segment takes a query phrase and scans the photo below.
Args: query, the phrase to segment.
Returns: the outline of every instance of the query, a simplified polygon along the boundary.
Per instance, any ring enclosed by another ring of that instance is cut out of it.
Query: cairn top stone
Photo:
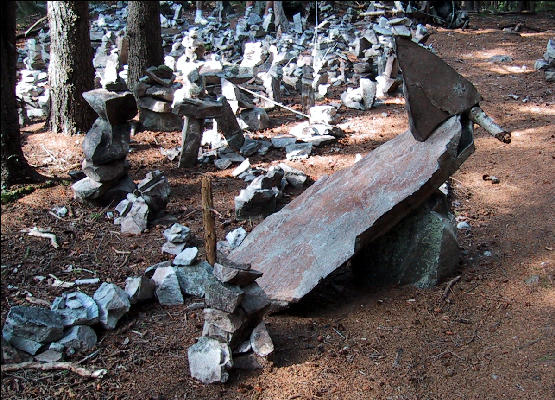
[[[120,124],[128,121],[134,118],[137,113],[137,107],[135,99],[131,92],[116,93],[105,89],[95,89],[82,93],[83,97],[100,117],[101,118],[108,121],[112,125]]]

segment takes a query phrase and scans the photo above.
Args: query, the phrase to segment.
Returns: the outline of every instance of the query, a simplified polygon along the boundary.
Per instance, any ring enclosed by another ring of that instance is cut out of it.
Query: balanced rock
[[[130,308],[130,303],[127,293],[116,285],[111,283],[104,282],[96,291],[93,297],[99,308],[99,321],[105,329],[113,330],[120,318],[128,312]]]
[[[109,91],[105,89],[95,89],[82,94],[85,99],[98,115],[101,118],[109,122],[112,126],[124,123],[132,119],[137,113],[137,105],[134,97],[131,92],[118,93]]]
[[[121,160],[127,156],[129,149],[130,132],[131,128],[130,124],[123,123],[112,127],[108,121],[98,117],[85,137],[82,144],[82,149],[86,159],[95,165],[106,164],[116,160]]]
[[[106,182],[114,181],[126,175],[129,168],[129,162],[124,159],[117,160],[104,164],[96,165],[86,159],[84,159],[82,163],[82,169],[85,174],[94,181],[103,183]]]

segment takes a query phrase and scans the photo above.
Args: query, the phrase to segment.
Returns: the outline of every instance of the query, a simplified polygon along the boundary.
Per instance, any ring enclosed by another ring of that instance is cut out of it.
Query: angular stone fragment
[[[243,297],[244,293],[241,289],[235,286],[224,284],[216,280],[205,286],[205,301],[207,306],[230,313],[235,312]]]
[[[137,197],[132,203],[131,207],[127,214],[120,219],[121,231],[123,233],[138,235],[146,229],[148,225],[148,219],[150,211],[148,205],[142,197]]]
[[[19,350],[14,347],[3,338],[2,336],[1,341],[1,358],[0,360],[2,364],[9,363],[16,363],[23,362],[31,360],[31,356],[27,353]]]
[[[269,189],[256,189],[249,186],[245,189],[240,191],[240,194],[234,198],[235,210],[237,218],[246,218],[250,216],[265,216],[273,213],[276,209],[277,203],[276,199],[278,192],[277,190]]]
[[[177,131],[181,130],[183,126],[183,122],[182,118],[175,114],[171,112],[165,113],[160,113],[154,112],[146,108],[141,108],[139,114],[139,121],[146,129],[155,131],[170,132]]]
[[[257,281],[272,300],[284,304],[298,301],[315,287],[317,283],[342,265],[357,252],[376,237],[384,233],[419,205],[447,179],[473,151],[472,128],[468,123],[461,129],[460,117],[456,116],[443,123],[425,143],[416,141],[408,131],[383,144],[351,167],[337,172],[331,176],[322,178],[280,211],[268,217],[252,231],[238,248],[231,252],[229,259],[234,262],[250,264],[264,275]]]
[[[163,209],[166,207],[171,190],[167,178],[158,170],[146,174],[145,178],[138,183],[137,187],[143,197],[150,208],[155,212]]]
[[[260,322],[253,330],[250,339],[252,348],[254,353],[262,357],[266,357],[270,355],[274,350],[274,346],[271,338],[268,332],[264,322]]]
[[[205,295],[206,287],[212,283],[218,282],[212,272],[212,266],[205,261],[195,265],[183,267],[175,267],[176,274],[182,291],[185,294],[193,296],[202,297]]]
[[[99,308],[99,320],[103,327],[108,330],[113,330],[120,318],[128,312],[130,308],[130,303],[127,293],[116,285],[105,282],[96,290],[93,297]]]
[[[95,347],[97,340],[97,336],[94,330],[90,326],[84,325],[77,325],[70,328],[65,334],[63,338],[58,341],[59,344],[63,345],[66,353],[70,354],[89,351]]]
[[[41,362],[56,362],[62,360],[63,356],[63,353],[52,349],[48,349],[32,358],[36,361]]]
[[[98,117],[85,137],[82,144],[82,149],[86,159],[96,165],[106,164],[116,160],[124,159],[127,156],[129,149],[130,130],[131,130],[130,124],[124,123],[112,126],[107,121]]]
[[[126,282],[125,291],[129,298],[131,306],[132,305],[145,301],[151,300],[154,296],[154,292],[156,286],[153,280],[148,278],[145,275],[140,277],[127,277]]]
[[[335,121],[336,113],[337,111],[335,107],[331,106],[315,106],[310,108],[309,112],[310,118],[310,124],[333,124]]]
[[[82,200],[90,200],[99,199],[107,190],[107,185],[96,181],[88,177],[86,177],[74,183],[71,187],[74,194],[75,199]]]
[[[255,282],[249,285],[242,288],[245,294],[241,303],[240,307],[247,315],[250,318],[256,315],[261,316],[268,307],[270,305],[270,301],[267,296],[263,289]]]
[[[163,267],[157,268],[152,278],[156,286],[155,293],[161,305],[176,305],[183,304],[184,299],[182,294],[175,270],[171,267]]]
[[[199,337],[197,343],[188,348],[188,357],[190,372],[192,377],[201,381],[202,383],[227,382],[229,375],[227,370],[233,366],[231,350],[227,344],[222,343],[215,339],[207,337]]]
[[[239,118],[245,122],[249,129],[255,131],[262,130],[266,129],[270,127],[270,120],[266,112],[263,108],[255,107],[255,108],[244,110],[239,114]]]
[[[244,312],[238,309],[235,313],[229,313],[219,310],[211,308],[206,308],[203,310],[204,314],[204,323],[202,335],[212,337],[224,341],[229,344],[231,348],[237,346],[241,341],[245,339],[245,330],[247,321]]]
[[[226,239],[229,245],[232,249],[238,247],[244,239],[246,237],[247,233],[245,229],[241,227],[236,229],[235,229],[226,234]]]
[[[163,267],[167,267],[171,266],[171,261],[163,261],[156,264],[150,266],[146,268],[145,273],[144,271],[144,276],[150,279],[151,279],[157,268]]]
[[[312,151],[312,143],[296,143],[290,145],[286,147],[286,158],[289,160],[294,160],[305,159],[309,157]]]
[[[112,125],[117,125],[133,119],[137,113],[137,105],[134,97],[131,92],[118,93],[112,92],[105,89],[95,89],[84,93],[83,92],[83,97],[101,118],[108,121]]]
[[[286,182],[296,188],[302,188],[308,178],[306,174],[301,171],[294,168],[284,163],[281,163],[277,166],[284,171],[284,178],[288,181]]]
[[[81,325],[93,325],[98,322],[99,314],[98,306],[92,298],[84,293],[80,292],[75,292],[71,293],[63,293],[61,297],[57,297],[53,302],[51,306],[51,310],[59,314],[62,319],[64,326]]]
[[[182,224],[176,223],[164,231],[163,234],[167,241],[175,243],[183,243],[187,241],[190,235],[190,229]]]
[[[190,248],[185,249],[177,255],[173,261],[173,264],[179,266],[188,266],[192,265],[194,261],[195,261],[198,254],[198,250],[195,246]]]
[[[2,332],[3,338],[9,343],[16,348],[32,355],[36,354],[45,344],[60,339],[63,335],[63,322],[60,316],[53,311],[37,307],[21,306],[13,306],[8,313]]]
[[[95,165],[86,159],[84,159],[82,163],[82,170],[88,177],[97,182],[109,182],[114,181],[126,175],[129,168],[129,162],[124,159],[116,160],[106,164],[99,165]]]
[[[245,270],[231,267],[227,266],[217,263],[215,263],[213,272],[217,279],[223,283],[227,283],[233,285],[244,286],[248,285],[253,282],[263,274],[258,271],[254,270]]]
[[[162,247],[161,251],[164,253],[172,254],[177,256],[179,254],[185,249],[186,243],[179,243],[165,242]]]

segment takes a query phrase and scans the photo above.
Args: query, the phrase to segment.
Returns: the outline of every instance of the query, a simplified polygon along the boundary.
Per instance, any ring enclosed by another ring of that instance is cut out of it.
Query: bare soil
[[[426,291],[407,287],[370,288],[339,284],[329,299],[268,317],[268,326],[276,347],[273,366],[254,372],[234,371],[228,384],[204,385],[190,378],[186,352],[201,333],[203,312],[187,310],[187,305],[199,299],[187,299],[186,305],[170,307],[149,304],[138,307],[122,320],[115,331],[99,331],[98,352],[82,364],[88,369],[105,368],[110,371],[103,380],[88,380],[64,371],[43,372],[24,370],[2,374],[1,394],[3,399],[93,398],[98,399],[550,399],[555,399],[554,272],[555,89],[533,65],[543,55],[548,39],[554,37],[554,16],[473,16],[469,30],[436,29],[429,41],[445,61],[474,83],[484,98],[481,108],[514,134],[511,145],[500,143],[480,128],[476,130],[476,151],[453,177],[455,215],[470,222],[472,230],[458,232],[463,255],[460,267],[461,280],[448,291],[448,301],[441,300],[447,283]],[[155,226],[139,237],[123,236],[101,208],[73,201],[69,184],[34,191],[13,204],[2,205],[1,236],[1,309],[2,324],[11,306],[45,300],[50,302],[65,290],[51,286],[51,274],[63,280],[95,277],[124,286],[125,277],[141,274],[147,266],[168,258],[161,253],[163,226]],[[132,178],[139,181],[148,171],[159,169],[168,177],[173,191],[167,211],[193,230],[195,246],[203,247],[199,181],[203,174],[212,177],[219,238],[240,225],[250,231],[260,220],[241,222],[234,220],[233,198],[245,184],[231,176],[231,169],[220,171],[208,165],[182,171],[160,153],[160,149],[178,146],[180,133],[138,132],[129,157]],[[352,164],[357,153],[365,154],[406,129],[408,125],[402,96],[367,112],[343,111],[341,117],[347,137],[317,149],[311,159],[292,163],[315,180]],[[24,128],[24,153],[42,174],[64,177],[81,162],[80,137],[64,137],[45,132],[41,124]],[[257,134],[268,137],[285,132],[297,119],[277,109],[271,113],[275,127]],[[55,250],[46,239],[31,237],[20,230],[33,227],[52,228],[61,246]],[[252,164],[267,167],[284,159],[284,152],[273,149],[267,156],[251,158]],[[501,32],[499,26],[519,21],[537,30],[526,29],[518,35]],[[59,219],[47,212],[54,206],[69,206],[69,216]],[[486,61],[495,54],[509,55],[514,61],[497,65]],[[486,174],[498,177],[501,183],[495,185],[481,177]],[[83,286],[79,289],[91,294],[96,287]],[[299,193],[287,191],[286,202]],[[537,276],[537,283],[524,281]],[[87,355],[76,355],[73,362]]]

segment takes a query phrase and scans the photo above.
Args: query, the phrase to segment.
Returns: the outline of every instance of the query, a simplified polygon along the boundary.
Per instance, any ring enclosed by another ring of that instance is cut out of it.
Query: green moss
[[[47,188],[55,186],[57,184],[53,181],[49,180],[39,185],[28,185],[11,190],[2,189],[1,196],[1,204],[7,204],[15,201],[33,192],[37,189]]]

